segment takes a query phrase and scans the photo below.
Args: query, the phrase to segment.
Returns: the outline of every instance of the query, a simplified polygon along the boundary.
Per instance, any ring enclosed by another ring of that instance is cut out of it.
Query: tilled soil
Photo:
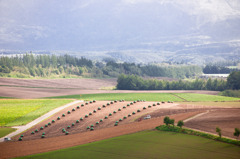
[[[222,132],[222,135],[225,136],[233,138],[235,138],[234,134],[233,136],[234,130],[236,128],[240,128],[240,109],[234,108],[226,108],[222,109],[221,108],[217,109],[213,109],[211,110],[207,113],[203,115],[188,121],[185,124],[186,127],[192,128],[196,129],[213,133],[217,134],[216,131],[216,127],[217,127],[221,128]]]
[[[215,95],[219,93],[216,91],[198,91],[184,90],[186,91],[179,90],[175,90],[155,91],[149,91],[129,90],[99,90],[99,88],[94,90],[87,90],[67,88],[62,89],[56,88],[33,88],[19,87],[13,86],[15,87],[5,86],[0,86],[0,96],[7,97],[22,98],[26,99],[39,98],[55,96],[60,96],[78,94],[88,94],[107,93],[191,93],[206,94],[210,94]]]
[[[146,115],[158,110],[169,108],[176,106],[178,104],[169,103],[157,105],[157,102],[138,102],[130,104],[132,102],[119,102],[110,104],[110,101],[98,101],[95,103],[89,104],[87,105],[84,103],[79,103],[69,107],[57,113],[48,119],[36,125],[27,131],[23,133],[24,137],[23,140],[28,140],[37,139],[41,138],[43,131],[46,138],[59,136],[63,136],[66,134],[62,131],[63,127],[69,134],[73,134],[85,132],[90,131],[87,127],[93,125],[94,130],[96,130],[110,127],[114,127],[115,122],[118,121],[120,125],[126,124],[133,121],[139,117]],[[18,140],[19,136],[15,136],[14,140]],[[61,120],[56,120],[59,116]],[[44,130],[39,130],[42,126]],[[112,116],[108,116],[111,112]],[[65,117],[61,116],[65,113]],[[51,120],[55,120],[54,124]],[[39,132],[35,132],[36,128]],[[104,109],[103,105],[107,106]],[[134,116],[133,112],[137,113]],[[100,122],[101,118],[104,121]],[[77,109],[77,107],[78,106],[81,108]],[[81,104],[85,104],[82,107]],[[128,103],[131,106],[127,106]],[[157,106],[153,106],[154,103]],[[124,105],[127,108],[123,108]],[[143,109],[144,106],[147,109]],[[98,110],[99,107],[102,110]],[[96,113],[93,113],[95,109]],[[89,115],[90,112],[93,115]],[[85,117],[86,114],[89,117]],[[123,119],[125,115],[126,119]],[[81,117],[84,120],[80,120]],[[119,121],[120,118],[123,121]],[[78,119],[79,123],[76,123]],[[96,124],[97,121],[100,124]],[[52,125],[48,125],[49,122]],[[34,135],[30,133],[34,132]],[[108,106],[107,103],[111,105]],[[70,114],[67,113],[70,111]],[[47,127],[44,126],[47,124]],[[151,107],[149,108],[149,104]],[[75,109],[75,111],[72,110]],[[104,118],[107,117],[107,119]]]
[[[64,88],[85,89],[89,90],[94,89],[94,90],[103,87],[115,86],[117,84],[117,80],[115,78],[113,79],[88,79],[84,78],[80,79],[24,79],[4,78],[0,78],[0,85],[14,86],[23,87],[28,87],[55,88]]]
[[[0,143],[0,158],[8,158],[22,156],[39,153],[60,149],[74,146],[88,143],[105,139],[123,135],[131,133],[139,132],[140,131],[152,129],[161,124],[163,124],[163,117],[157,117],[159,118],[154,118],[146,120],[139,122],[133,122],[125,124],[119,124],[119,126],[114,126],[87,132],[78,133],[74,134],[55,137],[40,139],[21,141],[14,142]],[[172,115],[170,117],[175,119],[176,123],[179,120],[183,120],[199,113],[200,112],[187,112],[189,113],[184,113]]]
[[[216,95],[220,92],[216,91],[194,90],[169,90],[151,91],[147,91],[125,90],[101,90],[102,88],[107,87],[112,87],[117,85],[117,79],[22,79],[4,78],[0,78],[0,96],[8,97],[23,98],[38,98],[54,96],[58,96],[78,94],[83,94],[106,93],[192,93],[207,94]]]
[[[88,143],[113,137],[145,130],[153,129],[157,126],[163,124],[163,118],[167,115],[171,118],[175,118],[175,124],[179,120],[183,120],[203,112],[210,112],[192,119],[186,122],[185,126],[192,128],[214,133],[217,125],[222,129],[222,134],[225,136],[233,137],[233,132],[235,127],[240,127],[239,117],[240,109],[234,108],[222,108],[207,106],[199,106],[169,103],[157,105],[157,102],[137,102],[132,104],[128,101],[120,102],[114,102],[108,106],[107,105],[110,101],[98,101],[91,104],[79,103],[69,107],[56,114],[23,133],[23,141],[18,141],[19,135],[12,139],[16,140],[11,142],[0,143],[0,158],[7,158],[27,155],[50,151]],[[153,119],[144,120],[142,119],[147,115],[151,115]],[[85,129],[93,124],[94,130]],[[63,128],[70,133],[66,135],[62,131]],[[31,132],[36,130],[37,129],[40,131],[31,135]],[[43,132],[45,132],[45,138],[41,138]],[[118,126],[114,126],[116,121],[119,121]],[[52,125],[44,126],[50,122]],[[64,112],[65,117],[61,117]],[[113,116],[108,116],[110,112]],[[104,119],[106,115],[109,119]],[[76,124],[76,120],[81,121]],[[40,127],[45,127],[41,131]],[[123,119],[124,115],[128,118]],[[85,104],[82,108],[81,104]],[[126,105],[130,103],[130,107]],[[106,105],[104,109],[102,105]],[[76,108],[80,105],[80,109]],[[123,106],[127,106],[124,110]],[[101,110],[97,110],[100,106]],[[142,108],[146,106],[146,110]],[[96,113],[92,112],[96,109]],[[140,113],[136,111],[140,109]],[[70,114],[66,113],[70,110]],[[88,115],[91,111],[92,115]],[[135,111],[135,115],[131,114]],[[60,116],[60,120],[56,119]],[[81,116],[84,120],[80,120]],[[103,122],[99,121],[103,118]],[[122,122],[118,120],[122,118]],[[54,124],[51,120],[55,120]],[[95,124],[98,120],[99,124]],[[88,114],[87,118],[84,117]],[[154,103],[157,106],[153,106]],[[70,126],[69,130],[67,126]],[[75,111],[72,110],[74,107]],[[118,110],[120,107],[121,111]]]

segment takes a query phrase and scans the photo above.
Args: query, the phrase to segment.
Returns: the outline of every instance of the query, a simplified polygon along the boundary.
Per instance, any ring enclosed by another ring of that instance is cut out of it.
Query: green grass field
[[[211,159],[215,158],[220,159],[224,159],[228,158],[237,159],[240,157],[240,147],[196,136],[170,132],[156,131],[144,131],[138,133],[117,137],[100,141],[78,146],[60,150],[45,153],[22,157],[20,158],[46,159],[50,159],[81,158],[95,158],[102,159],[111,158],[118,159],[122,158],[126,159],[153,158],[171,158],[184,159],[188,158],[201,159]]]
[[[184,101],[184,99],[187,101],[239,101],[240,99],[240,98],[236,98],[221,96],[211,95],[201,94],[181,93],[173,93],[175,94],[169,93],[105,93],[101,94],[91,94],[73,95],[63,96],[51,97],[48,98],[68,98],[73,99],[90,100],[94,100],[92,99],[99,100],[119,100],[123,99],[127,101],[131,101],[141,99],[141,100],[152,101],[176,101],[174,102]]]
[[[174,94],[181,98],[185,99],[187,101],[240,101],[240,98],[236,98],[223,96],[213,95],[200,94],[188,93],[176,93],[178,94]]]
[[[22,125],[26,124],[55,108],[66,104],[71,102],[74,100],[66,99],[57,100],[55,99],[29,99],[25,100],[21,99],[8,99],[4,100],[0,100],[0,126],[11,126]]]
[[[10,133],[16,130],[17,129],[12,128],[8,128],[0,127],[0,138],[5,136]]]
[[[73,95],[65,96],[49,97],[52,98],[69,98],[73,99],[90,100],[94,100],[92,99],[99,100],[119,100],[123,99],[127,101],[132,101],[140,99],[140,100],[153,101],[183,101],[183,100],[171,94],[167,93],[103,93],[101,94],[91,94]]]

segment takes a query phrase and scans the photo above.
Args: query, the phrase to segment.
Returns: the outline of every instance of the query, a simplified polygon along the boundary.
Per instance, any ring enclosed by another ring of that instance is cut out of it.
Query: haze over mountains
[[[156,61],[175,61],[199,64],[205,62],[219,61],[229,59],[240,59],[240,0],[126,0],[71,0],[67,1],[61,0],[0,0],[0,53],[17,53],[29,51],[62,54],[67,53],[79,56],[84,56],[93,59],[102,59],[107,57],[111,57],[121,61],[144,63]]]

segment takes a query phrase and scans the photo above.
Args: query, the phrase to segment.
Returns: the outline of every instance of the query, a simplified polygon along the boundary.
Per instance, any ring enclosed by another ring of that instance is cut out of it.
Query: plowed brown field
[[[149,114],[155,111],[172,107],[176,106],[178,104],[168,103],[158,105],[155,103],[156,106],[153,106],[154,102],[136,102],[131,105],[130,102],[114,102],[108,106],[106,105],[111,101],[96,101],[98,102],[86,105],[85,103],[79,103],[65,109],[57,113],[50,118],[36,125],[24,133],[23,132],[24,138],[22,139],[27,140],[37,139],[41,138],[42,133],[45,132],[45,138],[60,136],[64,136],[66,134],[62,132],[63,128],[71,134],[81,133],[91,131],[87,129],[87,125],[88,126],[94,125],[94,130],[105,128],[114,127],[115,121],[119,121],[119,125],[123,125],[132,122],[136,119],[146,114]],[[32,135],[31,132],[36,130],[37,129],[40,131]],[[45,125],[50,123],[52,124],[45,127]],[[44,128],[43,130],[40,130],[40,126]],[[110,112],[113,116],[108,116]],[[62,117],[62,114],[65,114],[65,117]],[[17,140],[19,136],[13,139]],[[82,108],[81,104],[85,104]],[[151,104],[151,108],[147,107]],[[77,110],[77,106],[81,107]],[[109,117],[105,120],[105,116]],[[56,119],[60,116],[60,120]],[[100,123],[100,119],[104,120]],[[51,120],[55,120],[54,124]],[[79,123],[75,122],[79,119]],[[104,109],[103,105],[107,106]],[[86,119],[85,115],[89,116]],[[128,118],[123,119],[124,116]],[[131,106],[127,106],[128,103]],[[123,108],[124,105],[127,108]],[[144,106],[147,109],[143,109]],[[99,107],[102,110],[98,110]],[[75,111],[71,110],[75,108]],[[132,114],[134,111],[136,114]],[[90,116],[89,113],[93,113]],[[80,120],[81,117],[84,120]],[[100,124],[96,124],[97,121]],[[96,113],[93,111],[96,110]],[[67,112],[70,111],[70,114]],[[122,119],[120,122],[119,119]],[[74,126],[71,124],[74,123]],[[136,111],[140,110],[140,112]],[[112,112],[116,111],[116,113]],[[131,116],[127,115],[131,114]],[[121,111],[118,110],[121,109]],[[70,126],[70,128],[67,127]]]
[[[96,101],[98,102],[86,104],[80,103],[73,105],[59,112],[48,119],[40,123],[23,133],[23,141],[17,141],[20,136],[16,136],[12,142],[0,143],[0,158],[7,158],[27,155],[50,151],[69,147],[92,142],[135,132],[152,129],[159,125],[163,124],[163,118],[167,115],[175,119],[175,123],[179,120],[183,120],[203,112],[209,111],[210,112],[188,121],[184,124],[188,127],[194,128],[214,133],[215,127],[216,125],[223,129],[223,135],[232,137],[232,132],[225,133],[229,130],[233,131],[233,128],[239,126],[239,117],[240,109],[234,108],[225,108],[206,106],[199,106],[170,103],[161,103],[158,106],[156,102],[137,102],[132,104],[128,101],[120,102],[113,102],[113,104],[107,105],[110,101]],[[153,119],[143,120],[143,117],[150,114]],[[87,127],[93,125],[94,130],[90,131]],[[66,135],[62,131],[63,128],[70,133]],[[38,129],[39,131],[34,134],[30,133],[35,130]],[[46,135],[45,138],[41,138],[43,131]],[[116,121],[119,121],[118,126],[114,126]],[[44,126],[50,122],[52,124],[47,127]],[[65,117],[61,117],[64,112]],[[80,123],[75,123],[78,119]],[[40,131],[40,127],[45,128]],[[128,118],[123,119],[124,115]],[[126,105],[130,103],[130,107]],[[76,106],[80,106],[79,110]],[[146,106],[146,110],[142,108]],[[101,107],[101,111],[97,109]],[[136,111],[140,109],[140,113]],[[70,110],[70,114],[66,113]],[[89,115],[90,111],[93,115]],[[135,115],[131,114],[134,112],[136,113]],[[112,112],[112,116],[108,115]],[[109,117],[105,120],[105,116]],[[60,116],[60,120],[56,119]],[[104,120],[100,123],[100,119]],[[122,122],[118,120],[122,118]],[[51,120],[55,120],[54,124]],[[99,121],[99,125],[95,123]],[[75,126],[71,126],[73,122]],[[104,109],[103,105],[107,106]],[[85,115],[89,116],[86,119]],[[124,105],[127,108],[123,108]],[[141,118],[141,121],[137,120]],[[150,108],[147,106],[151,105]],[[95,113],[92,111],[96,110]]]
[[[117,84],[117,80],[115,79],[83,79],[85,78],[79,79],[24,79],[4,78],[0,78],[0,85],[12,86],[25,87],[30,87],[49,88],[69,88],[86,89],[90,90],[94,89],[98,89],[102,87],[105,87],[114,86]]]
[[[102,106],[102,104],[106,104],[107,102],[105,101],[101,102],[97,102],[93,104],[89,104],[74,111],[70,110],[78,105],[75,105],[55,115],[49,119],[37,125],[33,128],[24,133],[23,141],[16,141],[12,142],[0,143],[0,153],[1,158],[7,158],[27,155],[50,151],[69,147],[92,142],[105,139],[122,135],[155,128],[157,126],[163,123],[163,116],[141,121],[133,121],[136,119],[146,114],[150,114],[155,111],[176,106],[177,105],[171,103],[158,105],[148,108],[148,105],[153,105],[153,102],[138,102],[132,105],[128,106],[127,105],[130,102],[120,102],[112,104],[101,110],[97,110],[97,108]],[[170,115],[170,117],[175,119],[176,123],[179,120],[183,120],[190,117],[196,115],[202,111],[196,111],[194,112],[190,112]],[[66,116],[57,121],[50,126],[41,130],[37,133],[31,136],[31,131],[32,131],[47,123],[61,115],[64,112]],[[84,118],[80,123],[76,123],[76,120],[92,111],[96,108],[97,112],[87,118]],[[114,126],[115,121],[122,117],[132,113],[134,111],[137,113],[128,117],[121,122],[120,121],[118,126]],[[117,113],[107,119],[104,119],[103,118],[113,111],[117,111]],[[94,131],[90,131],[85,128],[89,125],[93,124],[95,129]],[[62,132],[62,128],[65,128],[71,133],[69,135],[65,135]],[[98,119],[102,119],[104,121],[97,126],[96,126],[95,122],[100,120]],[[76,124],[68,130],[66,127],[69,125],[74,122]],[[46,138],[40,138],[42,132],[46,132]],[[72,114],[66,114],[69,109]],[[136,112],[139,108],[142,112]],[[121,107],[126,106],[125,110]],[[145,106],[147,109],[141,109]],[[117,109],[122,108],[120,112]]]
[[[6,97],[25,98],[38,98],[54,96],[58,96],[78,94],[83,94],[106,93],[151,93],[149,92],[156,93],[192,93],[207,94],[216,95],[220,92],[216,91],[194,90],[174,90],[152,91],[145,91],[123,90],[101,90],[102,88],[107,87],[114,87],[117,83],[117,79],[22,79],[4,78],[0,78],[0,96]]]
[[[223,109],[219,108],[220,109],[213,109],[207,113],[203,115],[186,122],[185,125],[185,126],[196,129],[213,133],[217,134],[216,133],[216,127],[217,127],[221,128],[222,132],[222,135],[225,136],[233,138],[235,138],[234,134],[233,136],[234,130],[236,128],[240,128],[240,118],[239,113],[240,115],[240,109],[232,108],[227,108]]]

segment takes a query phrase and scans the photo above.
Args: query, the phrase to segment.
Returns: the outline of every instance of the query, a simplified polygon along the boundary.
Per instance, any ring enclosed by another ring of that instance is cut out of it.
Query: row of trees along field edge
[[[123,74],[118,77],[117,84],[117,89],[122,90],[205,90],[222,91],[228,89],[239,90],[240,88],[240,71],[236,71],[231,73],[227,79],[227,81],[222,79],[216,79],[212,80],[210,77],[208,80],[204,79],[196,79],[191,81],[187,80],[169,81],[153,79],[144,79],[136,75],[125,75]]]

